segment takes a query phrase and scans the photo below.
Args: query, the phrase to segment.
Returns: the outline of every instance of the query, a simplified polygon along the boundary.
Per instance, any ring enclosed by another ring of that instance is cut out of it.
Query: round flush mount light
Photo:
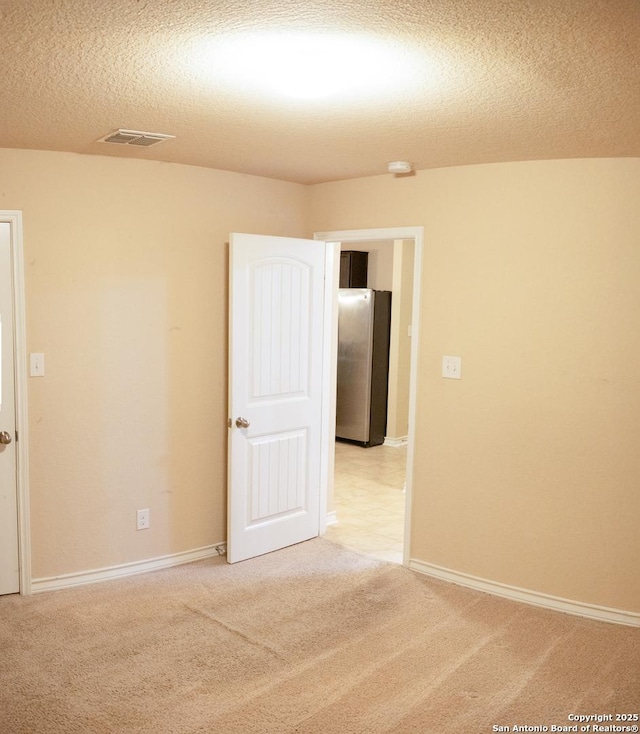
[[[406,161],[395,161],[387,163],[388,172],[394,174],[401,174],[410,173],[412,170],[412,166],[410,162]]]

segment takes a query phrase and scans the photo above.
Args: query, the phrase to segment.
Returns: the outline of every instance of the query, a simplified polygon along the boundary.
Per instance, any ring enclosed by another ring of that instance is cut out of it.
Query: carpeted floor
[[[299,734],[470,734],[513,730],[513,726],[570,726],[569,715],[632,713],[640,710],[640,630],[582,619],[503,600],[417,575],[401,567],[361,556],[321,538],[230,567],[222,558],[100,584],[24,598],[13,596],[0,598],[0,733],[5,734],[127,734],[132,733]]]

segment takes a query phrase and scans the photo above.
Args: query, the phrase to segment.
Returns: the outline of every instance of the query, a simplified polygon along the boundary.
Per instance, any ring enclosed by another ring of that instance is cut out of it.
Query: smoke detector
[[[395,161],[387,163],[388,172],[394,174],[401,174],[410,173],[412,170],[412,166],[410,162],[406,161]]]
[[[124,145],[131,145],[141,147],[150,147],[171,139],[175,138],[175,136],[166,134],[137,131],[125,129],[118,129],[117,131],[110,133],[97,141],[95,142],[110,143]]]

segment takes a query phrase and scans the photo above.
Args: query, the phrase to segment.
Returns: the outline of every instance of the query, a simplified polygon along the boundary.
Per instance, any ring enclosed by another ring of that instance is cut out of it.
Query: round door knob
[[[6,431],[1,431],[0,434],[0,444],[2,444],[6,445],[11,443],[12,442],[12,438],[11,434]]]
[[[238,417],[235,422],[237,427],[240,428],[247,428],[251,425],[247,419],[240,417]]]

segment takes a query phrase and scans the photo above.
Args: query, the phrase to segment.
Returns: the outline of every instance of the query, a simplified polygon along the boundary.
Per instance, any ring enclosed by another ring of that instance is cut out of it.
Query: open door
[[[326,496],[321,485],[327,472],[323,467],[323,431],[328,430],[327,413],[331,408],[326,352],[332,342],[325,332],[327,290],[325,276],[330,245],[318,241],[232,233],[230,240],[229,422],[227,559],[232,563],[273,551],[319,535]]]
[[[18,526],[17,481],[16,422],[14,380],[14,331],[12,273],[11,226],[9,222],[0,222],[0,595],[18,592],[20,588],[19,579]]]

